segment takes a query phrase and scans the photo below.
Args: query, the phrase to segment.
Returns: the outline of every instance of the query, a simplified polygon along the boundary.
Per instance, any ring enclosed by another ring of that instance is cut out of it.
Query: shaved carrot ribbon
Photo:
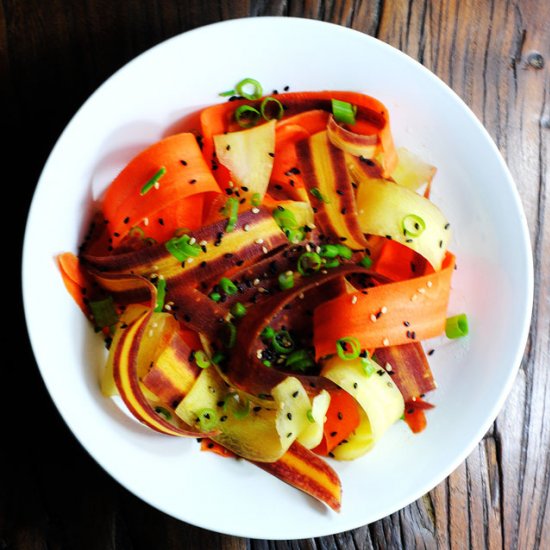
[[[447,252],[441,271],[413,279],[376,286],[363,291],[344,295],[323,304],[316,308],[314,315],[314,342],[317,358],[336,353],[336,341],[341,338],[354,337],[358,339],[363,349],[404,344],[437,336],[444,332],[446,313],[450,291],[450,283],[456,257]]]
[[[203,157],[194,135],[190,133],[180,133],[166,138],[152,145],[137,155],[120,173],[107,190],[103,204],[104,215],[109,224],[112,239],[115,247],[133,226],[141,226],[147,234],[149,225],[160,230],[154,222],[163,217],[167,229],[171,220],[170,213],[165,209],[189,197],[209,192],[221,192]],[[143,186],[158,172],[161,166],[167,170],[154,187],[142,195]],[[186,214],[193,210],[202,211],[202,204],[185,209]],[[180,214],[175,214],[175,223],[180,223]],[[192,216],[190,223],[197,223]]]

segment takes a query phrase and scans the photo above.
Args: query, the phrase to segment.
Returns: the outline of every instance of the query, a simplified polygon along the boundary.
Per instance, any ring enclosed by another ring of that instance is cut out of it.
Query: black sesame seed
[[[427,354],[429,356],[433,355],[435,351],[434,349],[430,349]]]
[[[293,398],[295,398],[299,395],[299,391],[295,391],[292,395]]]
[[[331,437],[335,437],[337,434],[337,432],[335,431],[331,432],[330,435]]]
[[[183,166],[187,166],[188,162],[187,164],[187,161],[183,160],[180,160],[180,162]]]
[[[189,179],[189,184],[194,184],[198,181],[195,179],[191,179],[190,181]]]
[[[354,389],[357,389],[358,385],[357,383],[354,383],[353,386]]]
[[[261,410],[261,406],[255,406],[254,408],[253,406],[253,411],[255,412],[259,412]]]
[[[288,412],[286,416],[287,416],[288,420],[292,420],[292,413],[290,412]]]
[[[339,411],[337,414],[338,419],[341,420],[343,419],[343,415],[342,412]]]
[[[130,219],[129,217],[125,217],[123,221],[124,224],[128,224]]]

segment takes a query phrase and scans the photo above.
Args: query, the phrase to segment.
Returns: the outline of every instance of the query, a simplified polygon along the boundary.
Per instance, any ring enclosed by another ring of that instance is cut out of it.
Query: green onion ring
[[[218,423],[219,419],[217,412],[213,409],[209,408],[203,408],[196,412],[197,420],[199,424],[202,431],[208,432],[215,428]]]
[[[355,124],[356,120],[355,117],[357,110],[357,106],[353,105],[348,102],[340,101],[342,100],[332,99],[332,110],[335,120],[339,122],[351,125]]]
[[[310,275],[316,272],[321,268],[322,262],[320,255],[316,253],[312,252],[305,252],[300,256],[298,260],[297,265],[298,272],[302,275]]]
[[[196,363],[199,368],[204,369],[209,367],[211,363],[208,357],[204,351],[202,350],[197,350],[194,354],[194,359]]]
[[[407,236],[416,237],[420,236],[426,228],[425,221],[420,217],[414,214],[409,214],[402,219],[402,225],[403,235]]]
[[[344,360],[352,360],[358,358],[361,351],[360,343],[357,338],[353,337],[345,337],[337,340],[336,345],[336,349],[339,357]],[[347,351],[348,346],[351,347],[351,352]]]
[[[260,106],[261,116],[267,121],[274,119],[279,120],[283,117],[284,113],[284,108],[280,101],[273,97],[266,97],[262,102]],[[267,116],[266,111],[267,107],[269,103],[275,103],[277,107],[277,112],[274,117]]]
[[[263,91],[261,84],[257,80],[250,78],[245,78],[235,85],[235,89],[239,96],[241,96],[249,100],[254,100],[258,99],[262,97]],[[252,86],[253,88],[252,94],[245,91],[245,86]]]
[[[287,354],[291,352],[294,348],[294,342],[288,331],[282,330],[275,333],[272,339],[271,344],[274,350],[278,353],[283,354]]]
[[[445,333],[448,338],[453,339],[459,338],[468,335],[469,331],[468,320],[466,314],[463,313],[446,319]]]
[[[243,128],[251,128],[257,125],[258,122],[261,117],[261,113],[256,109],[248,105],[241,105],[236,109],[235,114],[235,119],[238,124]]]
[[[163,277],[163,279],[158,279],[157,288],[156,306],[153,312],[162,312],[164,305],[165,298],[166,292],[166,281]]]

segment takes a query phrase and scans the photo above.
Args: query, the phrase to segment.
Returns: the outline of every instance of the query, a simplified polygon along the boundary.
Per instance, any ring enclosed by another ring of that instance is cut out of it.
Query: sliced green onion
[[[425,221],[420,217],[414,214],[409,214],[403,218],[402,223],[402,228],[404,236],[408,235],[412,237],[417,237],[421,235],[426,228]]]
[[[273,97],[266,97],[262,102],[260,108],[261,114],[264,119],[268,121],[273,119],[280,120],[284,114],[284,110],[283,106],[280,101]],[[274,103],[277,108],[276,112],[274,116],[268,116],[267,110],[269,103]]]
[[[359,265],[368,269],[369,268],[371,267],[373,263],[371,258],[369,256],[365,256],[360,260]]]
[[[157,414],[158,414],[168,421],[171,420],[172,416],[170,412],[166,409],[166,408],[158,406],[154,409]]]
[[[142,196],[144,195],[153,188],[155,184],[159,181],[161,177],[165,175],[166,171],[166,170],[165,166],[161,167],[149,181],[144,184],[140,191],[140,195]]]
[[[202,431],[208,432],[215,428],[219,421],[218,413],[214,409],[208,408],[203,408],[196,412],[197,420],[199,424]]]
[[[166,292],[166,281],[163,277],[162,279],[158,279],[157,288],[156,306],[153,312],[162,312],[164,305],[165,298]]]
[[[356,122],[355,116],[357,111],[357,106],[350,104],[350,103],[335,99],[332,99],[332,111],[335,119],[339,122],[352,125]]]
[[[115,308],[115,305],[112,296],[108,296],[107,298],[95,301],[90,301],[89,304],[94,320],[95,326],[100,329],[113,326],[117,323],[119,318]]]
[[[321,268],[322,262],[320,255],[316,253],[312,252],[305,252],[300,256],[298,260],[297,265],[298,272],[302,275],[310,275],[316,272]]]
[[[293,212],[289,210],[282,207],[278,207],[273,210],[273,217],[278,225],[283,229],[294,229],[298,228],[298,223],[295,216]]]
[[[463,313],[446,319],[445,333],[448,338],[453,339],[463,337],[469,334],[469,329],[467,315]]]
[[[227,90],[229,91],[222,92],[218,94],[221,97],[227,97],[236,95],[236,91],[233,89],[231,90]]]
[[[335,245],[338,251],[338,256],[341,256],[340,257],[348,260],[352,258],[353,252],[350,248],[342,244],[337,244]]]
[[[339,266],[340,265],[340,261],[337,259],[331,259],[325,262],[324,267],[329,268],[334,268]]]
[[[336,345],[336,349],[339,357],[344,360],[351,360],[356,359],[359,355],[361,351],[360,343],[357,338],[353,337],[345,337],[337,340]]]
[[[329,200],[322,194],[318,188],[314,187],[310,191],[311,194],[316,198],[326,204],[330,204],[330,200]]]
[[[157,242],[154,238],[150,237],[146,237],[143,242],[147,246],[152,246],[156,244],[157,244]]]
[[[365,358],[361,358],[361,364],[363,368],[364,372],[367,377],[370,377],[376,370],[375,366],[372,363],[372,362]]]
[[[198,350],[194,352],[193,356],[196,363],[199,368],[204,369],[208,368],[211,364],[211,363],[208,357],[205,352],[201,350]]]
[[[315,420],[312,413],[312,409],[309,409],[306,413],[307,418],[309,422],[314,423],[315,421]]]
[[[221,299],[221,294],[215,291],[210,294],[210,298],[215,302],[219,302]]]
[[[262,339],[270,341],[274,336],[275,335],[275,331],[272,327],[268,326],[263,329],[263,330],[260,335]]]
[[[238,220],[238,212],[239,202],[236,197],[230,197],[226,202],[224,209],[224,213],[228,218],[228,222],[225,231],[228,232],[232,232],[235,228],[236,224]]]
[[[323,258],[335,258],[339,255],[337,246],[332,244],[323,244],[320,246],[320,250],[319,255]]]
[[[243,128],[251,128],[255,126],[258,122],[261,117],[261,113],[256,109],[248,105],[241,105],[236,109],[235,114],[235,119],[238,124]]]
[[[262,202],[262,199],[260,193],[256,193],[253,193],[251,199],[251,204],[256,207],[260,206]]]
[[[219,286],[222,291],[226,294],[230,296],[235,294],[239,291],[238,290],[237,286],[228,278],[227,277],[223,277],[219,282]]]
[[[276,352],[282,354],[287,354],[291,352],[294,348],[294,342],[289,332],[285,330],[282,330],[275,333],[271,341],[271,345]]]
[[[294,287],[294,273],[292,272],[284,272],[286,273],[281,273],[278,277],[279,287],[280,285],[281,290],[285,290],[290,289]]]
[[[305,238],[305,233],[303,230],[299,229],[290,229],[286,228],[283,230],[289,241],[290,242],[294,244],[298,243],[304,240]]]
[[[264,360],[263,359],[262,364],[267,367],[271,367],[271,361],[268,360]]]
[[[237,318],[241,318],[245,316],[247,312],[247,310],[245,306],[240,302],[236,302],[231,308],[231,312],[233,316]]]
[[[134,226],[128,231],[128,236],[134,238],[141,238],[141,239],[145,238],[145,234],[144,230],[140,227],[136,226]]]
[[[230,349],[234,347],[236,342],[237,334],[237,329],[234,324],[230,322],[226,322],[225,327],[226,331],[224,344],[226,348]]]
[[[196,257],[202,252],[200,247],[197,243],[190,244],[191,238],[189,235],[183,235],[180,237],[175,237],[169,240],[165,243],[165,247],[169,253],[173,255],[180,262],[186,261],[190,257]]]
[[[254,100],[258,99],[262,97],[263,91],[261,84],[257,80],[250,78],[245,78],[236,84],[235,89],[239,95],[245,98],[250,100]],[[252,92],[248,92],[244,87],[252,87]]]
[[[285,366],[288,368],[295,371],[304,372],[314,366],[315,364],[309,353],[305,349],[293,351],[286,359]]]

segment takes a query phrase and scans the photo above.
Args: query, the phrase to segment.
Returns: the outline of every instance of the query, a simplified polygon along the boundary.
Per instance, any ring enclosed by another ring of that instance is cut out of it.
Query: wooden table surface
[[[76,109],[98,85],[134,56],[170,36],[209,23],[242,16],[280,15],[299,16],[335,22],[373,35],[414,57],[453,87],[485,125],[509,164],[520,193],[529,225],[535,260],[535,303],[529,340],[514,388],[496,422],[468,459],[439,486],[406,508],[376,523],[336,536],[301,541],[275,542],[241,539],[209,532],[176,520],[146,505],[111,479],[78,444],[58,414],[44,388],[26,338],[19,296],[11,288],[11,272],[7,269],[5,284],[13,305],[5,316],[10,327],[14,316],[20,343],[15,346],[9,332],[9,345],[14,357],[3,364],[0,386],[4,403],[3,436],[0,445],[0,549],[73,549],[304,548],[550,548],[550,206],[548,186],[550,131],[550,2],[546,0],[415,0],[273,1],[131,0],[110,2],[102,0],[3,0],[0,4],[0,72],[2,113],[1,126],[8,141],[4,162],[3,197],[15,216],[17,237],[13,257],[19,258],[25,218],[38,175],[57,137]]]

